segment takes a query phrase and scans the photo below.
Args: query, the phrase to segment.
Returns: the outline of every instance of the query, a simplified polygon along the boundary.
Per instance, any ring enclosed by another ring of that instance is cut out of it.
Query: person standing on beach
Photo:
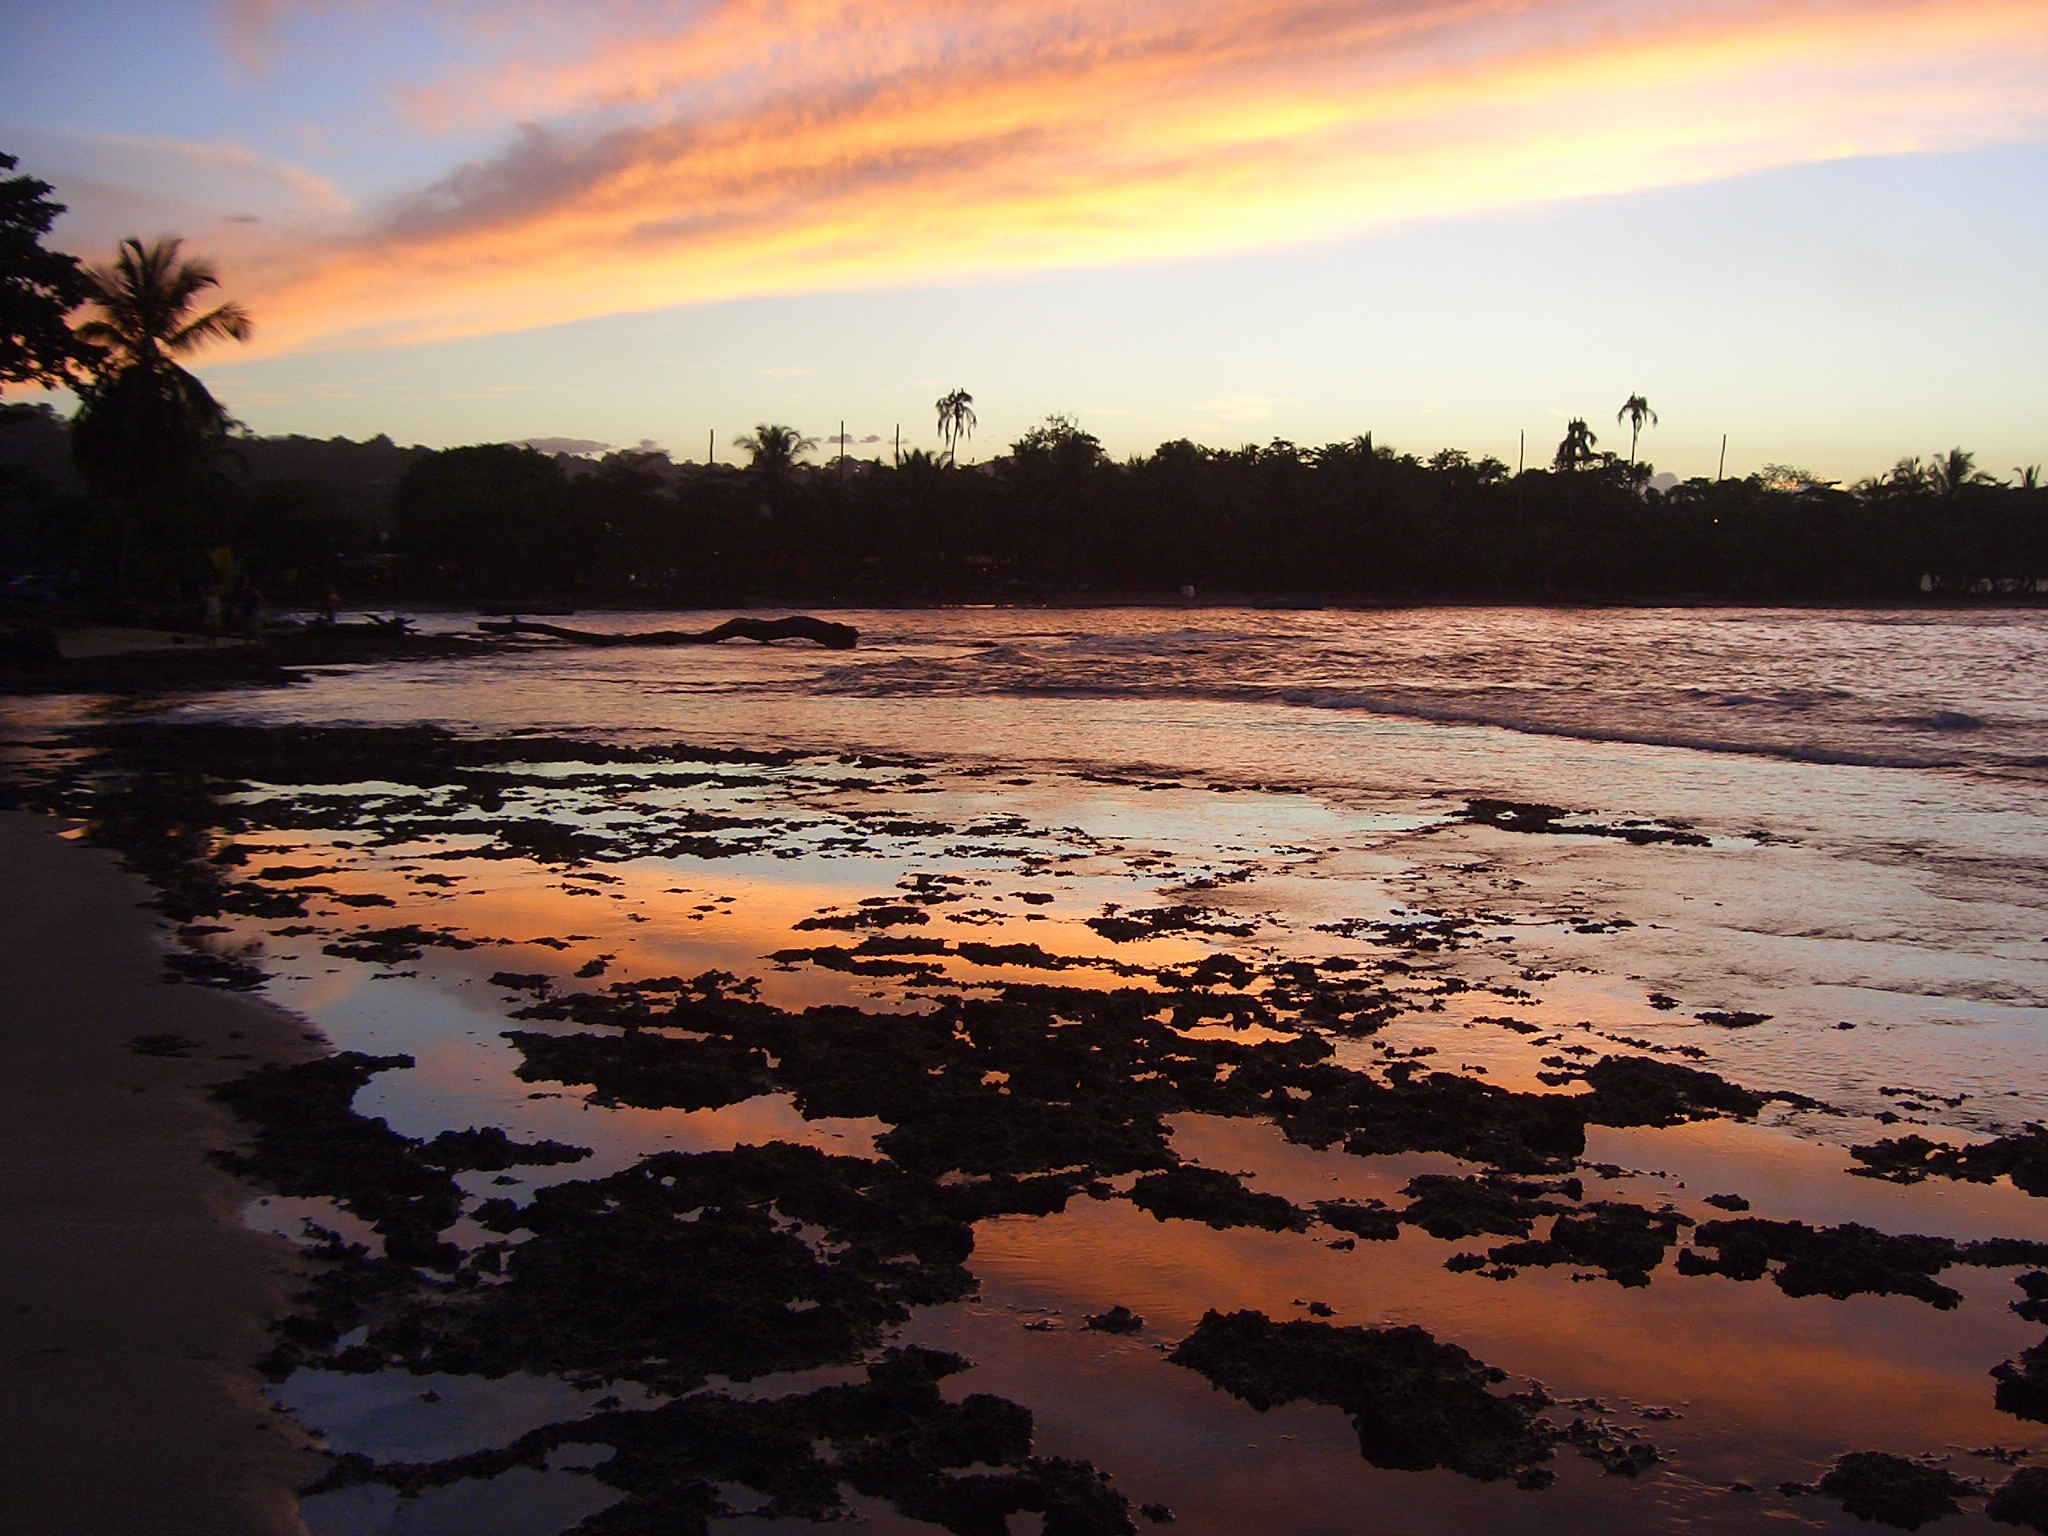
[[[252,581],[244,580],[240,594],[240,609],[245,641],[251,646],[260,648],[263,644],[262,619],[263,596]]]
[[[218,584],[210,582],[202,588],[202,625],[206,649],[215,649],[223,632],[224,624],[224,606],[222,592]]]

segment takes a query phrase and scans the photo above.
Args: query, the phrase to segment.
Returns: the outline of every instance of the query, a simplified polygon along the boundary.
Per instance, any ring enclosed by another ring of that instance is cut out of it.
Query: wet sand
[[[323,1051],[300,1020],[255,999],[163,981],[157,917],[142,906],[153,893],[105,852],[65,841],[50,818],[0,813],[0,948],[11,968],[0,1024],[0,1118],[7,1140],[0,1166],[0,1216],[7,1234],[7,1262],[0,1272],[0,1445],[0,1507],[19,1531],[227,1536],[303,1533],[293,1492],[320,1468],[310,1435],[263,1400],[253,1363],[266,1344],[265,1322],[287,1310],[299,1266],[292,1244],[244,1227],[239,1212],[250,1191],[207,1163],[206,1153],[233,1140],[231,1122],[203,1095],[204,1086],[264,1061],[303,1061]],[[181,1055],[142,1054],[131,1042],[152,1034],[194,1041]]]

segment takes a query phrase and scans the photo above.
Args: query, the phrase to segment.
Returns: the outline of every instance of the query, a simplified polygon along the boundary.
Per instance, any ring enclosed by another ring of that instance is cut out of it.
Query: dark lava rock
[[[130,1049],[141,1056],[182,1059],[187,1058],[192,1050],[201,1046],[203,1042],[172,1032],[160,1032],[134,1037],[129,1043]]]
[[[917,906],[897,905],[880,905],[862,908],[848,914],[824,914],[801,920],[793,925],[797,931],[833,930],[848,931],[909,925],[922,925],[929,922],[929,914]]]
[[[1790,1296],[1824,1295],[1840,1300],[1859,1293],[1911,1295],[1945,1311],[1956,1307],[1960,1293],[1935,1282],[1931,1276],[1966,1257],[1952,1239],[1912,1235],[1894,1236],[1855,1224],[1817,1229],[1801,1223],[1742,1218],[1704,1223],[1695,1231],[1692,1248],[1680,1252],[1677,1266],[1683,1274],[1720,1274],[1739,1280],[1759,1280],[1773,1262],[1782,1265],[1774,1277],[1778,1287]],[[1718,1258],[1707,1259],[1701,1249],[1718,1249]]]
[[[698,1110],[738,1103],[769,1091],[773,1080],[756,1050],[724,1039],[681,1040],[635,1031],[617,1037],[587,1033],[562,1036],[511,1030],[503,1034],[523,1055],[515,1074],[523,1081],[592,1086],[595,1103],[648,1109],[671,1108]]]
[[[1851,1171],[1859,1175],[1910,1184],[1932,1176],[1988,1184],[2002,1175],[2010,1176],[2016,1187],[2033,1196],[2048,1197],[2048,1128],[2031,1124],[2019,1133],[1957,1148],[1915,1134],[1850,1148],[1851,1155],[1866,1166]]]
[[[1859,1452],[1843,1455],[1817,1485],[1820,1492],[1839,1501],[1844,1510],[1864,1520],[1912,1531],[1947,1514],[1959,1512],[1956,1495],[1976,1492],[1972,1485],[1943,1469],[1926,1467],[1908,1459],[1879,1452]]]
[[[1139,1513],[1154,1524],[1174,1523],[1175,1515],[1169,1506],[1156,1502],[1139,1505]]]
[[[1562,1263],[1599,1269],[1609,1278],[1627,1287],[1647,1286],[1651,1271],[1661,1264],[1665,1250],[1677,1241],[1679,1227],[1693,1225],[1690,1219],[1668,1208],[1658,1211],[1623,1202],[1597,1202],[1557,1216],[1547,1239],[1492,1248],[1487,1256],[1496,1264],[1520,1267],[1548,1266]]]
[[[517,973],[506,971],[499,971],[491,974],[487,979],[490,985],[517,992],[547,993],[553,989],[554,979],[549,973]]]
[[[1327,1225],[1369,1241],[1388,1241],[1397,1239],[1400,1234],[1400,1216],[1376,1201],[1364,1204],[1347,1201],[1317,1201],[1314,1207],[1316,1217]]]
[[[177,950],[164,955],[165,981],[186,982],[233,991],[251,991],[261,986],[267,978],[260,969],[238,958],[222,956],[204,950]]]
[[[1725,1115],[1744,1120],[1753,1118],[1770,1099],[1788,1097],[1754,1093],[1709,1072],[1641,1056],[1607,1056],[1583,1070],[1583,1078],[1593,1090],[1591,1101],[1584,1105],[1585,1123],[1616,1127],[1637,1126],[1666,1126]]]
[[[378,1483],[408,1494],[524,1467],[539,1470],[563,1447],[609,1447],[613,1454],[590,1469],[590,1477],[626,1497],[576,1527],[585,1536],[708,1536],[712,1522],[744,1513],[818,1521],[846,1518],[840,1483],[889,1502],[902,1514],[964,1536],[1002,1532],[1013,1512],[1036,1511],[1051,1536],[1123,1536],[1133,1530],[1127,1500],[1089,1462],[1031,1456],[1031,1411],[997,1396],[975,1393],[954,1404],[939,1394],[938,1382],[971,1364],[955,1354],[893,1348],[867,1367],[866,1382],[822,1388],[808,1394],[747,1401],[705,1392],[636,1412],[611,1408],[577,1421],[545,1426],[504,1447],[432,1463],[379,1465],[360,1455],[342,1456],[310,1493]],[[735,1485],[765,1496],[765,1504],[734,1508],[721,1490]]]
[[[2025,1300],[2011,1304],[2011,1309],[2026,1320],[2037,1323],[2048,1323],[2048,1272],[2038,1271],[2016,1277],[2015,1282],[2024,1293]]]
[[[460,1170],[497,1171],[514,1166],[557,1164],[587,1158],[590,1150],[554,1142],[516,1143],[497,1127],[446,1132],[427,1142],[399,1135],[382,1120],[358,1116],[351,1107],[357,1092],[378,1072],[412,1067],[410,1056],[375,1057],[349,1052],[302,1064],[265,1066],[212,1089],[213,1096],[254,1130],[249,1150],[215,1153],[216,1163],[286,1196],[331,1196],[382,1234],[390,1260],[451,1270],[460,1261],[459,1251],[437,1238],[460,1214],[463,1194],[450,1175]]]
[[[331,956],[388,965],[421,958],[423,947],[429,946],[465,950],[476,947],[474,942],[443,931],[424,929],[415,924],[360,931],[348,940],[323,945],[322,952]],[[498,976],[491,980],[498,985]]]
[[[2017,1417],[2036,1422],[2048,1422],[2048,1339],[2021,1353],[2017,1360],[2006,1360],[1990,1372],[1998,1381],[1995,1397],[1996,1407]]]
[[[515,1166],[544,1166],[575,1162],[591,1156],[591,1149],[545,1140],[535,1143],[516,1143],[499,1127],[471,1128],[465,1131],[444,1131],[420,1147],[417,1155],[423,1162],[452,1171],[500,1172]]]
[[[1573,814],[1553,805],[1484,798],[1469,799],[1460,819],[1473,824],[1490,826],[1502,830],[1536,834],[1593,836],[1625,840],[1638,845],[1661,843],[1683,846],[1710,846],[1709,838],[1680,828],[1634,824],[1560,822],[1558,818]]]
[[[1566,1172],[1584,1151],[1587,1096],[1517,1093],[1447,1072],[1381,1085],[1365,1075],[1333,1068],[1317,1074],[1297,1074],[1296,1080],[1311,1090],[1308,1100],[1264,1106],[1292,1141],[1320,1147],[1340,1141],[1351,1154],[1368,1155],[1417,1150],[1439,1151],[1514,1173]]]
[[[1588,1422],[1582,1419],[1573,1422],[1560,1437],[1573,1445],[1581,1455],[1600,1464],[1607,1474],[1633,1478],[1664,1459],[1657,1447],[1632,1429],[1620,1428],[1604,1421]]]
[[[1001,945],[964,941],[955,945],[955,951],[963,958],[974,964],[990,967],[1013,967],[1049,970],[1057,970],[1088,963],[1051,954],[1035,943],[1013,943]]]
[[[1730,1212],[1743,1212],[1751,1209],[1751,1204],[1746,1198],[1733,1194],[1714,1194],[1703,1197],[1703,1203]]]
[[[825,969],[857,975],[923,978],[936,983],[941,974],[926,961],[906,960],[891,958],[861,958],[861,951],[834,946],[825,946],[806,949],[784,949],[771,952],[766,958],[781,966],[792,967],[803,962]]]
[[[1482,1481],[1531,1475],[1552,1453],[1556,1431],[1537,1415],[1539,1400],[1490,1392],[1506,1375],[1451,1344],[1440,1343],[1420,1327],[1372,1329],[1303,1321],[1276,1323],[1255,1310],[1225,1315],[1210,1311],[1168,1358],[1261,1411],[1300,1399],[1336,1406],[1350,1416],[1366,1460],[1382,1468],[1420,1471],[1442,1466]]]
[[[1087,919],[1085,925],[1114,943],[1123,943],[1167,933],[1195,933],[1248,938],[1256,929],[1257,923],[1233,919],[1212,909],[1193,904],[1156,909],[1141,909]]]
[[[1985,1508],[1986,1516],[2001,1523],[2029,1527],[2038,1532],[2048,1533],[2048,1468],[2022,1468],[1993,1493]]]
[[[669,1393],[692,1390],[713,1372],[736,1379],[857,1360],[914,1307],[958,1300],[975,1290],[963,1263],[973,1247],[972,1227],[948,1212],[939,1188],[890,1165],[777,1143],[724,1153],[656,1155],[614,1176],[541,1188],[525,1208],[493,1199],[473,1213],[488,1232],[533,1234],[501,1252],[501,1279],[454,1306],[431,1295],[372,1324],[362,1351],[392,1367],[496,1376],[518,1370],[581,1379],[636,1380]],[[822,1230],[816,1243],[802,1236],[805,1226]]]
[[[1397,1214],[1400,1222],[1416,1225],[1433,1236],[1447,1241],[1493,1233],[1527,1238],[1536,1217],[1570,1209],[1548,1197],[1563,1191],[1560,1185],[1491,1175],[1476,1177],[1431,1174],[1416,1176],[1402,1191],[1412,1202]]]
[[[373,1225],[384,1238],[388,1256],[406,1263],[452,1267],[460,1255],[436,1236],[460,1215],[463,1194],[446,1169],[421,1157],[421,1143],[392,1131],[383,1120],[357,1116],[351,1108],[354,1097],[375,1073],[414,1066],[410,1056],[376,1057],[349,1052],[298,1065],[268,1065],[212,1089],[214,1097],[253,1129],[250,1151],[214,1153],[215,1160],[232,1172],[289,1196],[328,1196]]]
[[[1103,1313],[1089,1315],[1083,1320],[1086,1329],[1116,1334],[1135,1334],[1144,1329],[1144,1319],[1119,1303]]]
[[[1769,1022],[1774,1016],[1742,1011],[1711,1010],[1696,1013],[1695,1018],[1700,1022],[1732,1030],[1750,1028]]]
[[[1235,1175],[1187,1164],[1141,1177],[1130,1192],[1132,1202],[1161,1220],[1177,1218],[1203,1221],[1215,1229],[1249,1226],[1274,1231],[1306,1231],[1310,1216],[1280,1196],[1249,1191]]]

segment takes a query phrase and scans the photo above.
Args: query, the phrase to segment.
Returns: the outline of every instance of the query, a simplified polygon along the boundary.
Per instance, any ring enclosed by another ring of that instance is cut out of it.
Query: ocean
[[[583,649],[547,641],[473,658],[321,668],[299,685],[22,716],[16,730],[98,729],[77,794],[111,796],[169,762],[211,772],[206,857],[233,889],[182,943],[372,1059],[350,1103],[459,1193],[413,1281],[390,1253],[403,1224],[355,1184],[261,1196],[250,1221],[390,1268],[391,1288],[278,1362],[274,1394],[358,1470],[302,1502],[315,1534],[805,1527],[825,1513],[881,1530],[1107,1530],[1161,1516],[1192,1532],[1858,1529],[1855,1452],[1902,1457],[1962,1508],[1945,1529],[1992,1529],[1981,1497],[2043,1448],[2048,1384],[2028,1385],[2048,1222],[2029,1126],[2048,1118],[2048,623],[2034,611],[1200,608],[851,611],[859,648]],[[916,1443],[820,1428],[827,1403],[909,1360],[935,1381]],[[1029,1450],[930,1451],[980,1393],[1029,1410]],[[559,1163],[430,1160],[443,1133],[490,1129],[589,1151]],[[783,1448],[646,1465],[648,1437],[708,1446],[710,1402]],[[870,1237],[847,1205],[802,1206],[835,1179],[899,1220],[913,1206],[957,1238]],[[661,1218],[606,1260],[610,1214],[717,1173],[716,1193]],[[516,1304],[532,1341],[486,1348],[463,1329]],[[615,630],[701,627],[718,616],[626,614],[568,621]],[[779,1187],[744,1148],[818,1153]],[[776,1299],[764,1321],[733,1277]]]

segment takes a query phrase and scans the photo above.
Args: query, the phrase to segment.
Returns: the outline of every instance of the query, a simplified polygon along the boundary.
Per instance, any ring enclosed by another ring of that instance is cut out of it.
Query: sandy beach
[[[323,1049],[300,1020],[255,999],[161,980],[160,920],[144,906],[152,892],[106,853],[65,840],[50,818],[0,814],[0,940],[14,969],[0,1028],[0,1117],[8,1144],[0,1175],[9,1247],[0,1314],[8,1383],[0,1395],[0,1503],[15,1531],[181,1536],[279,1536],[303,1531],[292,1492],[319,1469],[310,1435],[263,1400],[253,1364],[265,1345],[265,1322],[285,1310],[298,1271],[292,1245],[244,1227],[239,1210],[251,1192],[208,1164],[205,1153],[232,1141],[231,1123],[205,1098],[204,1087],[257,1062],[306,1060]],[[192,1043],[176,1055],[143,1054],[131,1042],[145,1036],[176,1036]]]

